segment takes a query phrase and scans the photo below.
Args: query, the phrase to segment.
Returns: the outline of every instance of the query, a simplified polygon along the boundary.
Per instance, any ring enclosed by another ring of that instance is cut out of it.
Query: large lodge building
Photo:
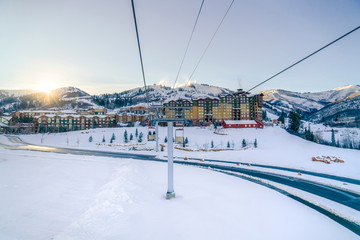
[[[190,100],[170,100],[164,104],[164,109],[166,118],[183,118],[192,122],[193,125],[199,125],[212,123],[219,124],[226,120],[249,120],[262,121],[263,94],[253,95],[241,90],[233,94],[221,95],[215,98],[202,98]]]
[[[141,122],[146,125],[150,119],[154,119],[154,113],[149,112],[148,108],[144,106],[133,106],[120,109],[119,113],[111,112],[107,112],[107,108],[80,110],[67,110],[53,111],[49,110],[19,111],[11,114],[12,119],[6,127],[1,126],[11,132],[20,132],[21,128],[28,128],[26,132],[59,132],[75,130],[82,130],[99,127],[114,127],[119,125],[119,123],[130,123]],[[188,100],[179,99],[175,100],[170,100],[163,104],[163,118],[185,118],[187,124],[196,126],[214,124],[220,125],[229,120],[252,120],[258,122],[262,121],[263,94],[254,95],[244,91],[240,90],[235,93],[211,98],[203,98]],[[27,124],[17,121],[13,121],[16,119],[32,119]]]

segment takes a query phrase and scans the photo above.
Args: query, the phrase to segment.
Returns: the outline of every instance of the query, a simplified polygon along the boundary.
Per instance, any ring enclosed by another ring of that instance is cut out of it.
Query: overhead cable
[[[231,8],[235,0],[232,0],[232,1],[229,6],[225,14],[219,24],[216,30],[213,35],[204,51],[201,56],[196,65],[189,78],[189,82],[193,76],[199,65],[206,53],[212,42],[214,38],[221,26],[223,22]]]
[[[140,43],[139,37],[137,24],[135,11],[134,2],[135,1],[131,0],[132,5],[132,9],[134,21],[135,28],[136,32],[138,48],[139,54],[141,65],[143,79],[145,91],[146,99],[148,107],[149,109],[149,98],[147,88],[145,76],[143,62]]]
[[[319,49],[310,54],[293,64],[277,73],[269,78],[265,80],[253,87],[248,90],[247,92],[249,92],[252,90],[265,83],[279,75],[293,67],[298,64],[310,57],[314,55],[324,49],[328,47],[338,41],[352,33],[359,29],[360,29],[360,26],[357,27],[345,34],[331,42]]]
[[[186,49],[184,54],[179,68],[177,74],[175,81],[173,85],[173,88],[175,88],[179,75],[183,65],[183,63],[187,54],[189,47],[191,41],[197,24],[202,8],[205,0],[202,0],[202,2],[195,21],[190,37],[188,41]]]

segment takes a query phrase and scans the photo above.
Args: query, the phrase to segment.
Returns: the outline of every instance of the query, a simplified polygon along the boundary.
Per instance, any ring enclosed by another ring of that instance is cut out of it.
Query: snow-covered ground
[[[325,173],[359,179],[360,173],[360,150],[343,149],[329,146],[321,145],[299,138],[288,133],[280,127],[266,127],[263,129],[223,129],[224,135],[215,134],[213,130],[206,128],[190,127],[184,129],[184,136],[187,137],[189,142],[187,148],[194,151],[175,150],[174,156],[182,158],[187,157],[225,160],[237,162],[239,161],[254,164],[272,165]],[[148,128],[144,127],[130,128],[118,128],[94,129],[83,131],[49,134],[36,134],[19,136],[26,142],[41,145],[88,149],[94,149],[110,151],[132,152],[156,155],[159,157],[163,157],[167,155],[167,151],[155,153],[155,141],[148,142],[147,139]],[[311,158],[318,156],[334,156],[346,161],[343,163],[335,163],[327,164],[319,162],[313,162]],[[164,141],[167,129],[166,127],[160,127],[159,134],[160,143],[165,144]],[[139,143],[135,135],[136,129],[144,134],[143,142]],[[128,143],[124,143],[124,132],[127,131],[128,139],[132,133],[134,139]],[[248,145],[243,149],[242,144],[243,138]],[[110,141],[113,133],[116,137],[112,144]],[[135,146],[138,151],[128,150]],[[257,148],[254,147],[255,138],[257,141]],[[93,141],[89,142],[91,136]],[[222,151],[211,151],[215,149]],[[230,148],[227,147],[229,142]],[[105,138],[105,142],[101,141]]]
[[[237,178],[208,170],[179,165],[175,165],[175,189],[177,198],[165,201],[167,165],[162,163],[100,157],[79,156],[18,150],[8,150],[0,147],[0,239],[24,239],[31,240],[54,239],[58,240],[101,239],[358,239],[355,234],[321,214],[279,193],[262,186]],[[73,137],[68,145],[76,145],[79,137],[79,147],[92,146],[86,141],[90,134],[69,133],[63,136]],[[57,139],[60,145],[65,138],[47,135],[43,142],[49,144]],[[93,132],[94,141],[98,141],[95,132],[108,135],[122,129],[109,129],[104,132],[100,129]],[[259,149],[266,148],[259,137]],[[1,142],[10,144],[4,138],[0,138]],[[34,141],[38,138],[31,136]]]

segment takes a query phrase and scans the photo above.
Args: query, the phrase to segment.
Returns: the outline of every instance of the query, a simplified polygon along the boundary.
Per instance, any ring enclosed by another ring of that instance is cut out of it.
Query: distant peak
[[[347,86],[339,87],[334,89],[332,89],[336,91],[343,90],[355,87],[359,87],[360,86],[352,85],[345,85]]]

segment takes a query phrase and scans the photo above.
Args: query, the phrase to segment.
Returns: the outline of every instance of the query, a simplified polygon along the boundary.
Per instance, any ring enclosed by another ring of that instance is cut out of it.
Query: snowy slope
[[[0,148],[0,197],[0,239],[54,240],[125,239],[180,239],[196,240],[201,239],[292,239],[296,240],[305,239],[357,239],[356,235],[327,217],[286,196],[265,187],[237,178],[208,170],[178,165],[175,166],[175,190],[178,197],[169,201],[164,198],[166,190],[166,164],[161,163],[87,156],[79,156],[48,153],[38,153],[30,151],[16,151]]]
[[[316,122],[319,122],[323,120],[326,122],[331,123],[336,123],[335,119],[339,118],[352,117],[354,118],[353,122],[356,122],[353,124],[359,123],[358,125],[360,126],[360,95],[357,95],[357,96],[350,98],[345,99],[345,100],[333,103],[326,106],[318,111],[315,112],[308,117],[308,120]]]
[[[149,101],[160,104],[171,99],[176,100],[180,98],[185,99],[213,97],[218,97],[218,95],[231,93],[234,92],[228,89],[204,84],[192,83],[174,88],[161,85],[156,85],[156,84],[148,86],[148,93]],[[115,98],[124,98],[131,99],[131,105],[135,105],[146,102],[146,95],[143,87],[112,94],[104,94],[99,96],[99,97],[111,99],[109,100],[114,102]]]
[[[38,93],[38,91],[26,89],[24,90],[0,90],[0,99],[2,98],[14,96],[12,97],[18,97],[31,94]]]
[[[354,97],[360,93],[360,86],[356,85],[347,85],[349,86],[340,87],[332,90],[320,92],[308,93],[304,93],[294,92],[283,90],[271,90],[263,91],[265,103],[266,102],[266,107],[273,108],[279,112],[283,111],[288,112],[294,109],[299,109],[305,112],[312,112],[320,109],[328,105],[328,104],[345,100],[346,98],[350,98]]]

